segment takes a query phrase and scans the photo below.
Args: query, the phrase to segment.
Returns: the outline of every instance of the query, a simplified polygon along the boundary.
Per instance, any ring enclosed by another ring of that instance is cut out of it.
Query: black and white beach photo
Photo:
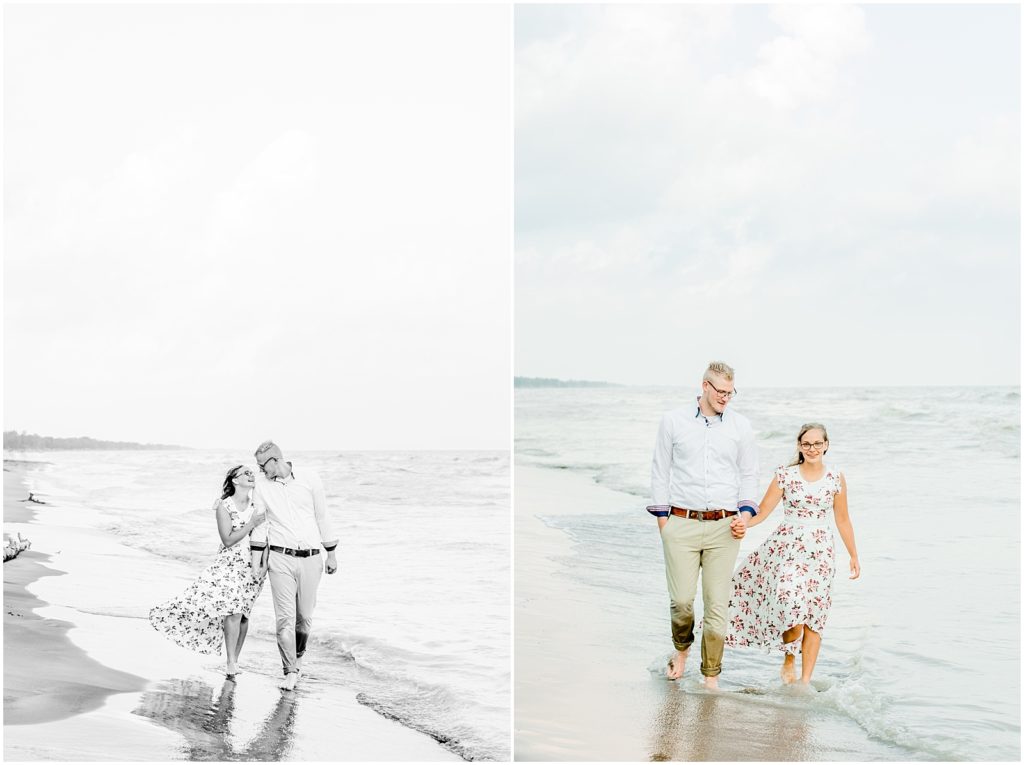
[[[4,4],[4,539],[4,757],[8,760],[510,760],[510,454],[511,189],[510,10],[499,6],[279,4]]]

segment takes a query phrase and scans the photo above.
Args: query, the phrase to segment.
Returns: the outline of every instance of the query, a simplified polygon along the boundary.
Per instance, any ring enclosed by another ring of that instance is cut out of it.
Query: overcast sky
[[[50,435],[246,448],[273,437],[286,449],[508,448],[511,365],[511,12],[501,6],[203,5],[4,6],[4,427]]]
[[[518,375],[668,384],[697,379],[708,360],[722,358],[737,368],[738,385],[1019,384],[1020,356],[1020,81],[1020,11],[1016,5],[714,6],[523,6],[516,7],[516,167],[515,368]]]

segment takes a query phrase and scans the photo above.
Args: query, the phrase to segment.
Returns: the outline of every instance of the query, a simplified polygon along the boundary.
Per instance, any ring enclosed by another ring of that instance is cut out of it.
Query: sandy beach
[[[517,760],[635,761],[654,760],[748,761],[767,760],[902,760],[914,758],[907,752],[874,740],[852,720],[793,707],[784,696],[750,688],[731,689],[723,680],[723,692],[711,693],[700,688],[695,662],[682,682],[667,682],[660,673],[671,646],[666,633],[663,644],[647,637],[650,623],[665,615],[638,613],[614,594],[584,582],[570,536],[537,518],[579,513],[619,513],[628,508],[637,509],[637,523],[650,523],[653,546],[656,530],[636,497],[607,489],[580,475],[516,464],[515,744]],[[658,570],[652,574],[651,587],[664,587],[663,575]]]
[[[72,515],[57,504],[35,505],[27,502],[33,464],[4,460],[4,532],[31,538],[33,548],[4,564],[4,756],[6,760],[149,761],[182,760],[362,760],[439,761],[460,759],[432,738],[386,718],[359,702],[356,693],[329,681],[330,666],[313,664],[296,693],[283,695],[276,687],[277,675],[247,669],[244,651],[237,682],[224,678],[219,657],[196,655],[177,647],[148,627],[143,602],[125,602],[106,594],[114,607],[100,611],[80,604],[75,583],[88,582],[88,572],[114,563],[128,575],[145,582],[182,577],[180,566],[123,545],[99,531],[76,524]],[[272,641],[250,638],[245,652],[276,652]]]

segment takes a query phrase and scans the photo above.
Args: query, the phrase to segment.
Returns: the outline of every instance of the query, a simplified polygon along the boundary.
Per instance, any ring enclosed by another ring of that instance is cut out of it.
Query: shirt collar
[[[695,414],[695,419],[700,416],[704,416],[701,410],[699,405],[700,397],[697,397],[697,402]],[[724,412],[715,415],[711,418],[704,418],[709,421],[717,417],[720,422],[724,421]]]

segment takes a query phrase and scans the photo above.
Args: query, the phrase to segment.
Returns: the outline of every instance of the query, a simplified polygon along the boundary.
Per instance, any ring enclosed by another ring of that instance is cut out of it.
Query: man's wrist
[[[759,509],[757,505],[750,501],[743,501],[737,504],[737,508],[740,513],[748,513],[751,519],[758,514]]]

